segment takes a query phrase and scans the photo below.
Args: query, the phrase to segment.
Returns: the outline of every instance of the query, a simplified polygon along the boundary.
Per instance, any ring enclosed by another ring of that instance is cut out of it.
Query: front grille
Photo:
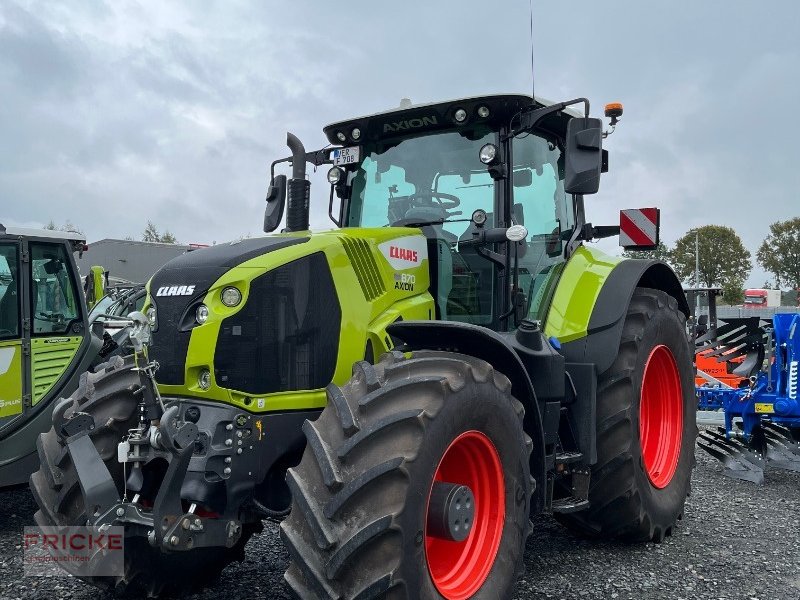
[[[341,319],[341,309],[327,261],[323,253],[316,253],[288,263],[264,274],[251,283],[247,304],[239,311],[222,322],[214,359],[216,381],[219,386],[251,394],[267,394],[281,391],[315,389],[323,388],[332,380],[336,365]]]
[[[189,306],[197,303],[184,297],[177,296],[154,299],[153,305],[156,309],[157,319],[157,328],[153,331],[150,349],[150,357],[159,363],[159,368],[156,374],[156,379],[159,384],[168,385],[183,385],[185,381],[185,364],[192,330],[181,331],[181,321]]]

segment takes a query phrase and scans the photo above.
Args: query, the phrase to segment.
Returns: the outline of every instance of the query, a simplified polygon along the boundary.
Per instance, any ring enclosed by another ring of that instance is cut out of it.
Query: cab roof
[[[530,106],[533,100],[531,96],[522,94],[496,94],[498,95],[478,96],[431,103],[402,105],[397,108],[330,124],[323,129],[328,141],[337,145],[356,144],[366,140],[374,140],[403,135],[428,133],[439,130],[474,126],[484,122],[493,128],[508,123],[512,117],[524,108]],[[544,120],[544,128],[559,132],[569,118],[584,116],[581,112],[568,108],[553,116],[554,118]],[[467,118],[462,122],[455,121],[455,114],[460,108],[467,112]],[[537,96],[535,100],[538,107],[551,106],[553,102]],[[480,107],[489,108],[489,114],[483,118],[477,113]],[[353,129],[359,129],[361,134],[357,139],[352,136]],[[338,138],[339,133],[345,134],[345,142]]]
[[[4,235],[16,237],[28,237],[43,238],[59,240],[64,240],[79,243],[86,243],[85,235],[79,233],[55,230],[13,227],[6,227],[0,224],[0,236]]]

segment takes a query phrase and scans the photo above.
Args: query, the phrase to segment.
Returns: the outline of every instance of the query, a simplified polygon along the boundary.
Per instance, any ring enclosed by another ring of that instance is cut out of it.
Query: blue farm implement
[[[706,410],[723,409],[725,425],[716,431],[709,430],[701,432],[698,445],[723,463],[726,475],[761,484],[764,479],[764,470],[767,466],[800,472],[800,400],[798,386],[800,355],[800,314],[777,314],[766,325],[760,326],[754,318],[730,319],[697,339],[698,351],[727,362],[745,357],[735,371],[746,378],[747,384],[740,388],[697,386],[698,406]]]

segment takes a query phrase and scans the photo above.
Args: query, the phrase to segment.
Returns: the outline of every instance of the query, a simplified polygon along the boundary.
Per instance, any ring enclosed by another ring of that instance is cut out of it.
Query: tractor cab
[[[496,330],[511,330],[524,318],[542,321],[561,268],[584,233],[582,195],[596,192],[607,157],[601,142],[603,135],[600,120],[588,118],[588,102],[585,113],[566,107],[586,100],[554,104],[522,95],[496,95],[414,106],[335,123],[323,129],[329,141],[343,147],[305,155],[313,164],[332,164],[327,178],[331,184],[330,219],[340,227],[419,227],[427,239],[431,273],[431,292],[435,298],[437,319],[481,325]],[[334,195],[339,201],[338,214],[334,214]]]
[[[35,437],[50,426],[49,411],[55,398],[77,386],[77,377],[89,367],[88,357],[96,357],[97,349],[90,351],[92,345],[101,346],[100,340],[90,335],[82,286],[72,252],[82,252],[86,245],[82,235],[67,232],[4,227],[0,224],[0,441],[4,450],[0,455],[0,487],[24,482],[36,467]]]

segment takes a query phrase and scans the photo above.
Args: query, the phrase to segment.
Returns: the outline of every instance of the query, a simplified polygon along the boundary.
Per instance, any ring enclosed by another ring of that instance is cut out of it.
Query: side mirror
[[[583,195],[597,193],[603,164],[602,139],[603,139],[602,124],[601,119],[576,117],[571,119],[567,125],[565,159],[565,189],[566,193]]]
[[[267,204],[264,217],[264,231],[268,233],[274,231],[279,225],[282,219],[286,202],[287,179],[285,175],[277,175],[274,178],[268,190],[266,200]]]

